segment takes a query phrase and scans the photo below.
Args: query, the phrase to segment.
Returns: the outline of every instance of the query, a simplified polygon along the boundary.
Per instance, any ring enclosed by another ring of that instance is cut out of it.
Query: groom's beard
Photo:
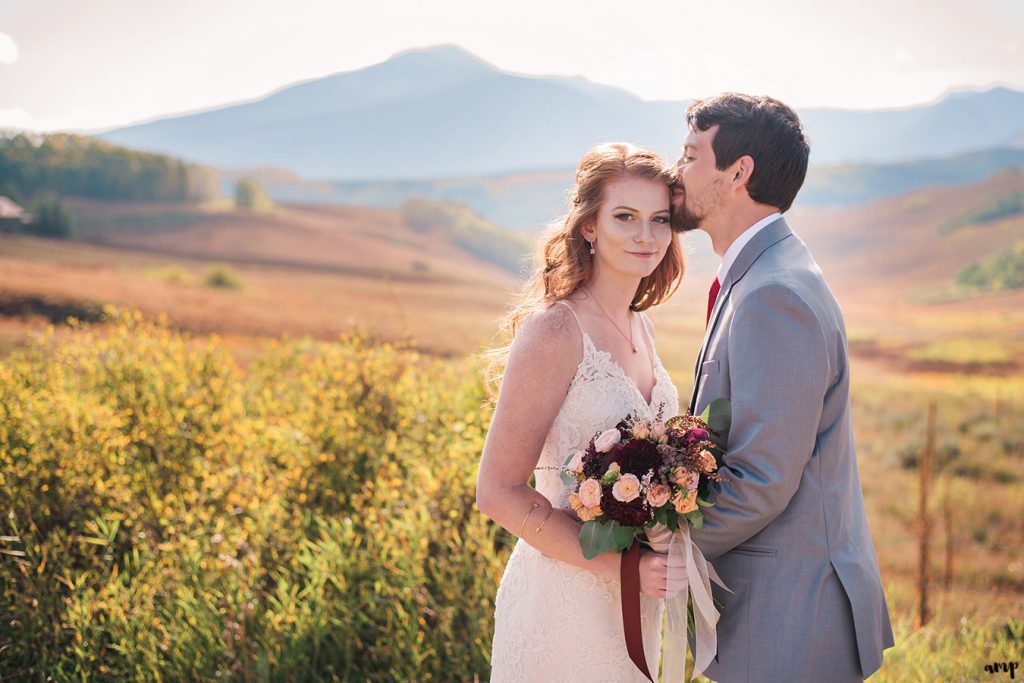
[[[699,228],[699,221],[697,217],[687,209],[685,201],[685,193],[677,188],[673,188],[670,204],[670,226],[676,232],[685,233]]]
[[[685,204],[681,207],[673,207],[670,219],[670,225],[674,231],[682,233],[689,232],[700,228],[700,220],[691,212],[686,208]]]

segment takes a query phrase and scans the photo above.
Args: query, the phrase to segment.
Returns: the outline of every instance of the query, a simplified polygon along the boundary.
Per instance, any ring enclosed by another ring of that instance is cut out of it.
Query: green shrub
[[[243,283],[241,279],[233,269],[226,265],[217,265],[210,269],[206,275],[204,281],[205,286],[224,289],[243,289]]]

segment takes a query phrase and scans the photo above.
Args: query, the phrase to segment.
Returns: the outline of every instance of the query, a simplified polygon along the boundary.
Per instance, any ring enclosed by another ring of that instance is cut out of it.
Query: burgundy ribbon
[[[647,665],[643,646],[640,607],[640,580],[639,575],[640,543],[634,539],[629,548],[623,551],[620,566],[621,601],[624,633],[627,651],[632,661],[643,674],[653,683],[653,679]]]

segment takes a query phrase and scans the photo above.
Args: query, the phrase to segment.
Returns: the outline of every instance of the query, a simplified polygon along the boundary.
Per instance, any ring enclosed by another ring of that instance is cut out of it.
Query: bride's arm
[[[562,306],[555,306],[535,314],[524,323],[511,348],[496,408],[483,450],[477,483],[477,508],[514,535],[522,533],[522,538],[545,555],[590,571],[606,580],[620,581],[621,553],[609,550],[590,560],[583,558],[578,539],[581,524],[572,514],[553,508],[546,498],[528,484],[554,420],[560,410],[582,353],[582,339],[571,313]],[[642,593],[657,598],[672,597],[682,586],[668,581],[670,557],[642,547],[640,561],[640,588]]]
[[[537,465],[546,437],[561,407],[582,353],[582,339],[571,312],[557,305],[532,315],[522,326],[511,347],[495,411],[488,432],[481,459],[477,483],[477,507],[485,514],[511,533],[519,536],[522,527],[522,538],[545,555],[589,570],[608,580],[619,580],[620,553],[605,552],[590,560],[584,558],[579,546],[578,536],[581,525],[570,511],[554,509],[546,498],[527,483]],[[551,510],[539,533],[536,529]],[[524,529],[522,522],[530,512]],[[531,513],[533,503],[539,504]]]

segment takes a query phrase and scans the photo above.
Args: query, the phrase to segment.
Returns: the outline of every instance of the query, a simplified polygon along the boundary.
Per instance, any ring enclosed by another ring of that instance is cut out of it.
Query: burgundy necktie
[[[720,290],[720,284],[717,275],[709,289],[706,322],[706,327],[709,322],[711,313],[715,304],[718,295]]]

